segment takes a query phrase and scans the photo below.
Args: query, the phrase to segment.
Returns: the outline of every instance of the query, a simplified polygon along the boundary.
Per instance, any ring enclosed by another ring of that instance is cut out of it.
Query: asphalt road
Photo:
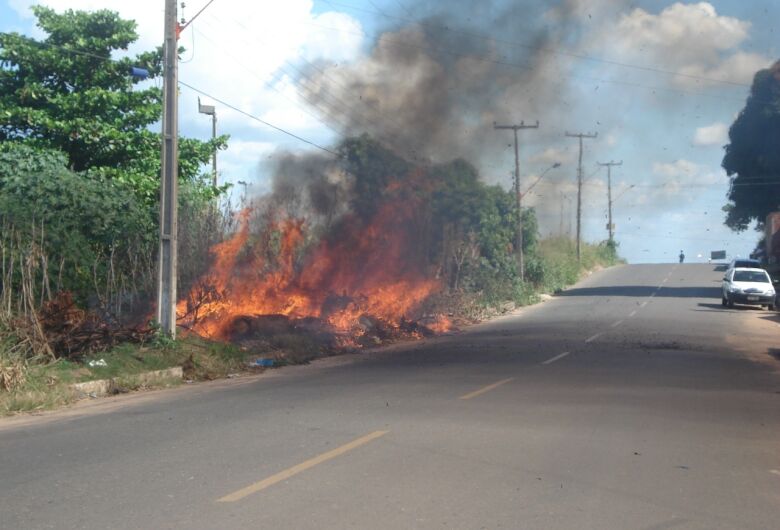
[[[711,265],[629,265],[602,271],[551,301],[458,334],[364,355],[335,358],[306,367],[277,370],[270,375],[121,398],[41,418],[0,422],[0,528],[257,528],[280,529],[366,528],[693,529],[780,529],[780,381],[775,360],[767,353],[780,329],[773,313],[748,309],[721,309],[718,272]]]

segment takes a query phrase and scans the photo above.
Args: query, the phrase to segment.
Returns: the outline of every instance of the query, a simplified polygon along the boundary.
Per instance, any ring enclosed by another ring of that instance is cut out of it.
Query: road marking
[[[477,390],[466,394],[458,398],[462,400],[467,400],[476,397],[496,388],[509,382],[515,378],[508,378],[503,380],[493,383]]]
[[[662,284],[668,283],[667,282],[669,278],[668,277],[666,278],[662,281]]]
[[[623,323],[623,320],[620,320],[615,322],[610,326],[613,328],[617,327],[618,326]]]
[[[217,502],[235,502],[294,476],[317,465],[332,459],[378,438],[388,433],[390,431],[376,431],[371,433],[339,447],[319,455],[271,476],[263,480],[250,485],[227,495],[217,500]]]
[[[629,314],[629,318],[631,318],[635,316],[637,312],[638,311],[634,310]]]
[[[585,340],[585,343],[589,343],[595,340],[602,335],[603,335],[603,332],[599,332]]]
[[[643,308],[647,305],[647,303],[649,302],[645,301],[641,303],[640,307]]]
[[[554,362],[564,357],[568,356],[571,352],[564,352],[547,360],[541,363],[541,364],[546,365]]]
[[[779,471],[775,469],[770,469],[769,472],[776,475],[780,475],[780,471]]]

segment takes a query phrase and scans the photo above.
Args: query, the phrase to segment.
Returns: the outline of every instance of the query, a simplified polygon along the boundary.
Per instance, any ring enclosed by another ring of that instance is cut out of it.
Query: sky
[[[435,152],[441,158],[460,156],[457,146],[470,156],[487,182],[511,186],[514,164],[511,134],[488,127],[494,118],[510,123],[540,121],[540,129],[520,132],[521,187],[525,189],[556,161],[562,167],[549,170],[524,201],[537,209],[542,236],[573,230],[576,198],[577,141],[565,132],[598,132],[598,138],[584,140],[583,235],[588,242],[606,240],[607,171],[596,162],[623,161],[612,170],[613,219],[621,255],[631,262],[672,262],[683,249],[689,261],[706,261],[711,250],[726,250],[730,257],[748,255],[759,236],[754,230],[736,234],[723,225],[728,179],[720,166],[730,124],[743,106],[754,73],[780,59],[775,28],[780,16],[780,4],[774,0],[713,0],[709,2],[675,2],[656,0],[560,0],[566,11],[566,27],[545,48],[537,77],[510,85],[497,107],[467,108],[474,96],[462,97],[462,115],[474,117],[475,127],[461,130],[459,141]],[[299,0],[242,2],[215,0],[180,37],[186,51],[180,63],[179,79],[220,101],[202,95],[203,102],[216,105],[219,133],[230,134],[229,149],[219,153],[220,181],[235,183],[234,194],[240,195],[246,181],[252,194],[268,190],[271,174],[268,162],[277,150],[304,151],[316,148],[225,106],[222,101],[318,145],[331,148],[344,132],[332,106],[317,104],[310,89],[302,88],[312,65],[321,65],[331,80],[369,79],[382,73],[376,39],[388,36],[410,39],[414,32],[399,32],[399,27],[415,27],[415,22],[447,9],[448,2],[413,2],[409,0]],[[137,21],[140,38],[131,52],[150,49],[162,43],[163,0],[46,0],[39,2],[57,9],[111,9]],[[180,95],[180,134],[205,139],[211,135],[210,117],[197,113],[197,93],[183,86]],[[0,30],[40,36],[29,9],[31,0],[0,0]],[[512,7],[511,16],[538,16],[538,25],[551,33],[565,21],[553,2],[528,1],[527,13]],[[491,42],[491,73],[517,67],[503,60],[506,49],[524,41],[522,31],[510,40]],[[495,13],[465,12],[467,27],[488,33],[491,28],[476,18],[506,15],[497,7]],[[478,68],[463,78],[489,94],[492,77],[475,78]],[[189,0],[180,16],[191,18],[206,0]],[[442,45],[426,39],[424,52],[435,58]],[[351,96],[347,90],[339,92],[340,102]],[[400,92],[391,85],[388,98]],[[559,92],[549,88],[564,85]]]

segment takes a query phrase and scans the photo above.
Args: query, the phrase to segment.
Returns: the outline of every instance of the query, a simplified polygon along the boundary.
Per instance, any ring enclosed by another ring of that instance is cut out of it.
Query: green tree
[[[728,195],[729,202],[724,208],[726,215],[726,225],[737,231],[745,230],[752,221],[757,221],[762,225],[768,213],[780,209],[780,60],[770,68],[759,71],[755,76],[746,105],[730,128],[729,135],[730,142],[726,147],[722,165],[731,179],[731,185]]]
[[[46,35],[41,41],[16,33],[0,33],[0,141],[15,141],[38,147],[60,150],[66,154],[68,166],[72,171],[97,170],[102,177],[120,179],[132,186],[143,199],[153,203],[158,194],[160,165],[160,134],[149,129],[161,116],[161,90],[155,87],[139,88],[139,81],[130,75],[131,66],[147,68],[152,79],[161,74],[161,50],[145,52],[133,57],[113,57],[138,39],[135,22],[121,19],[115,12],[104,10],[90,12],[69,10],[59,13],[43,6],[33,6],[38,26]],[[186,181],[198,179],[214,148],[214,144],[191,139],[180,139],[180,179]],[[226,136],[215,140],[218,147],[224,146]]]
[[[67,290],[72,291],[83,300],[93,291],[95,281],[103,282],[106,267],[116,265],[115,275],[133,258],[135,253],[150,254],[154,244],[154,217],[151,209],[139,203],[129,186],[118,181],[106,181],[88,172],[74,172],[66,167],[67,159],[62,152],[32,147],[14,142],[0,143],[0,219],[3,229],[0,239],[6,249],[18,248],[19,243],[32,242],[38,244],[50,270],[45,272],[57,283],[50,286],[52,291]]]
[[[354,211],[364,218],[370,216],[376,209],[387,190],[388,186],[393,179],[400,179],[406,177],[411,168],[410,164],[375,140],[364,134],[358,137],[351,137],[346,139],[340,144],[338,152],[342,156],[345,170],[355,177],[352,204]]]

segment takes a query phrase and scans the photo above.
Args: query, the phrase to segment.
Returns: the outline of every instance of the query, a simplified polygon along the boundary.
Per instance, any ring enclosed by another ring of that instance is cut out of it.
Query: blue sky
[[[691,260],[723,248],[731,255],[747,255],[759,235],[752,231],[735,235],[722,224],[727,180],[720,167],[726,130],[743,105],[753,72],[779,58],[776,21],[780,20],[780,5],[774,0],[687,2],[598,0],[564,0],[573,13],[579,37],[576,42],[563,43],[550,54],[548,69],[561,74],[562,95],[540,95],[541,102],[529,103],[529,91],[517,90],[507,102],[491,110],[493,117],[541,122],[540,131],[521,134],[521,177],[526,186],[556,160],[563,166],[549,173],[525,200],[538,209],[543,235],[566,231],[572,218],[568,206],[575,194],[576,140],[564,136],[565,130],[599,132],[599,139],[586,141],[583,234],[590,242],[606,239],[606,173],[597,170],[596,161],[623,160],[623,166],[613,169],[614,220],[622,254],[632,262],[672,261],[682,248]],[[360,74],[372,65],[370,55],[380,32],[422,17],[448,3],[419,4],[404,0],[265,1],[248,3],[217,0],[181,38],[187,50],[180,69],[181,80],[253,114],[322,145],[331,145],[339,137],[332,120],[310,105],[298,89],[301,71],[309,61],[324,60],[332,75]],[[219,132],[231,134],[231,148],[220,154],[221,180],[250,182],[256,191],[268,188],[268,167],[262,163],[277,149],[304,150],[310,147],[218,104]],[[129,3],[116,0],[51,0],[43,2],[57,9],[108,7],[138,21],[140,37],[137,49],[146,49],[161,42],[163,2],[159,0]],[[486,128],[469,132],[481,141],[494,138],[500,149],[473,156],[485,179],[508,187],[513,166],[512,150],[506,145],[510,137]],[[183,135],[207,138],[210,134],[210,119],[197,114],[196,94],[182,87],[180,128]],[[0,30],[34,33],[28,0],[0,1]],[[201,5],[195,1],[183,14],[191,16]],[[451,150],[437,152],[444,157],[460,154]],[[571,56],[575,55],[611,61],[591,61]],[[669,75],[660,71],[685,73],[688,77]],[[642,66],[645,70],[615,64]]]

